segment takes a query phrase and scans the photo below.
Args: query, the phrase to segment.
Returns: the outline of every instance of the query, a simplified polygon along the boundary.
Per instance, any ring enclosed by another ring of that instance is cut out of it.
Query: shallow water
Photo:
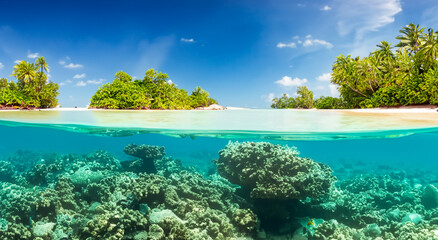
[[[437,124],[431,114],[414,116],[398,115],[366,115],[337,112],[253,111],[222,111],[214,112],[198,111],[152,112],[84,111],[0,112],[0,177],[2,188],[0,192],[0,238],[5,239],[29,239],[39,237],[43,239],[377,239],[438,239],[438,165],[436,147],[438,140]],[[127,154],[123,149],[131,143],[165,147],[165,156],[154,157],[152,166],[137,163],[152,160]],[[269,144],[259,148],[241,145],[228,151],[232,157],[218,154],[230,142],[264,142],[298,148],[299,158],[287,151],[277,157]],[[255,194],[255,186],[242,180],[245,171],[258,173],[257,186],[266,184],[281,192]],[[299,170],[302,180],[292,181],[290,169],[281,169],[290,161],[304,161],[301,157],[313,159],[306,168]],[[237,180],[226,170],[217,167],[230,159],[229,166],[241,180]],[[333,172],[327,176],[315,162],[326,164]],[[296,187],[301,194],[285,197],[291,187]],[[241,172],[233,168],[240,164],[246,166]],[[255,169],[251,161],[264,163]],[[275,168],[277,159],[282,159],[282,163]],[[319,183],[331,183],[324,187]]]

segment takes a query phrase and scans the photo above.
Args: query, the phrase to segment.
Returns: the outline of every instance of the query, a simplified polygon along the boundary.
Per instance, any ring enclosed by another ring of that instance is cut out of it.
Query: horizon
[[[374,1],[355,0],[346,2],[338,0],[328,1],[247,1],[236,2],[230,1],[162,1],[158,2],[140,1],[130,1],[126,4],[108,0],[104,3],[79,1],[49,1],[1,2],[0,7],[7,10],[0,17],[0,76],[13,80],[10,75],[17,59],[33,62],[38,56],[44,56],[50,67],[50,80],[60,85],[59,103],[63,107],[86,107],[98,87],[113,80],[115,73],[121,70],[138,79],[142,79],[146,70],[152,68],[169,75],[170,80],[190,93],[197,85],[209,92],[221,105],[250,108],[268,108],[273,97],[278,97],[285,93],[293,96],[297,86],[306,85],[318,96],[337,96],[337,91],[329,81],[332,64],[339,54],[365,57],[383,40],[394,44],[401,28],[410,23],[419,24],[423,27],[438,29],[438,18],[434,13],[438,8],[438,2],[429,0],[419,2],[394,0]]]

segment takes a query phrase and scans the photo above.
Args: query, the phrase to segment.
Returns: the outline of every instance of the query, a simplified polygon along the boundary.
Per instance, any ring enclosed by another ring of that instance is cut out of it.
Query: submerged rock
[[[91,183],[97,182],[104,178],[105,178],[105,173],[101,171],[93,171],[88,168],[86,166],[79,169],[69,177],[74,185],[76,185],[83,186],[88,184]]]
[[[173,218],[180,222],[182,222],[182,220],[174,214],[171,210],[167,209],[162,209],[164,210],[158,209],[152,209],[150,215],[149,214],[149,219],[152,224],[158,224],[162,222],[166,218]]]
[[[34,237],[39,237],[43,238],[48,237],[55,225],[56,224],[51,222],[49,223],[37,222],[33,228],[33,230],[32,232]]]
[[[422,216],[416,213],[409,213],[404,216],[406,217],[403,217],[402,222],[404,224],[408,223],[409,222],[414,223],[412,224],[417,224],[422,221]]]

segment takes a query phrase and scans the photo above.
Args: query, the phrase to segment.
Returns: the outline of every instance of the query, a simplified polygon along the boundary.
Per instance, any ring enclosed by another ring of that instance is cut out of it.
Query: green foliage
[[[97,90],[97,92],[92,96],[91,101],[90,107],[102,108],[115,109],[138,109],[145,108],[149,107],[150,103],[150,97],[145,95],[137,83],[132,81],[132,77],[124,72],[120,71],[115,74],[115,78],[113,82],[105,84]]]
[[[91,99],[90,107],[114,109],[190,109],[209,105],[218,102],[210,97],[208,93],[199,87],[195,89],[191,96],[187,91],[179,88],[174,84],[168,81],[169,76],[165,73],[158,72],[153,69],[146,70],[144,80],[133,80],[127,73],[120,71],[116,74],[113,82],[105,84],[97,90]]]
[[[346,108],[346,104],[344,100],[345,99],[340,98],[330,97],[321,96],[321,97],[315,100],[314,103],[315,108],[320,109],[342,109]]]
[[[287,94],[283,94],[283,96],[279,98],[274,98],[272,101],[271,108],[279,109],[292,108],[297,108],[297,103],[295,98],[291,97],[290,98]]]
[[[305,109],[313,108],[313,102],[314,104],[313,96],[313,92],[309,90],[306,86],[301,86],[297,88],[297,92],[296,92],[298,96],[296,98],[290,97],[287,94],[283,94],[283,96],[279,98],[274,98],[272,101],[271,108],[279,109],[292,108],[307,108]]]
[[[213,104],[217,104],[217,101],[209,96],[209,93],[198,86],[198,87],[195,88],[191,95],[192,107],[196,108],[197,107],[205,107],[209,106]]]
[[[298,87],[297,88],[297,93],[298,97],[296,99],[298,109],[299,108],[304,108],[308,109],[313,108],[313,92],[309,90],[306,86],[300,86]]]
[[[379,49],[370,53],[368,57],[361,58],[342,55],[338,56],[333,66],[332,83],[337,85],[341,95],[345,102],[345,107],[350,108],[355,108],[359,107],[363,108],[423,104],[438,104],[438,82],[437,77],[438,66],[437,62],[438,52],[438,33],[431,28],[429,28],[426,34],[425,29],[411,23],[400,30],[401,35],[396,38],[401,41],[395,46],[398,48],[394,53],[390,44],[384,40],[378,45]]]
[[[11,76],[15,76],[17,79],[17,83],[9,81],[5,78],[0,79],[0,105],[11,107],[26,107],[47,108],[56,107],[58,104],[57,99],[59,86],[55,83],[48,81],[47,75],[44,71],[44,69],[47,73],[49,68],[43,57],[40,57],[35,64],[24,61],[19,62],[15,67]],[[41,70],[38,73],[37,70]]]

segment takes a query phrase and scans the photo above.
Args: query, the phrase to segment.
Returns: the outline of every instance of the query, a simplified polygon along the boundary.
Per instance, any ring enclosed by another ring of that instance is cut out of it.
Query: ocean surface
[[[438,113],[373,113],[337,111],[251,110],[200,111],[0,111],[0,239],[270,239],[438,239]]]

